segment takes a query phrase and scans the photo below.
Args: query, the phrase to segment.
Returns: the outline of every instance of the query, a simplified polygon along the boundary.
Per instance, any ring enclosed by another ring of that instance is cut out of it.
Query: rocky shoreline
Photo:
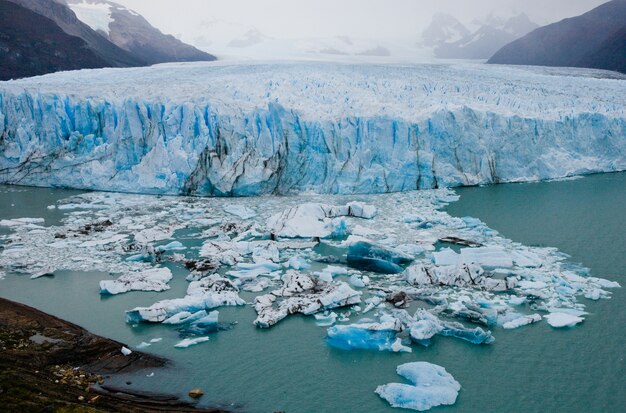
[[[164,367],[168,360],[148,354],[134,351],[128,355],[121,354],[122,343],[95,335],[78,326],[24,305],[0,298],[0,412],[172,412],[223,412],[218,409],[198,409],[193,404],[170,395],[135,392],[106,385],[107,377],[121,373],[127,373],[149,367]]]

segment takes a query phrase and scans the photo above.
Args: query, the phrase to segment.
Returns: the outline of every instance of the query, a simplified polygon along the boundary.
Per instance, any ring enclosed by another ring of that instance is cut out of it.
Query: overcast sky
[[[404,38],[417,36],[430,21],[434,12],[441,11],[452,14],[464,23],[468,23],[477,18],[483,18],[491,12],[502,15],[524,12],[536,23],[545,24],[583,13],[607,0],[113,0],[141,13],[147,20],[164,32],[176,35],[187,40],[193,39],[203,21],[221,20],[257,28],[264,34],[277,38],[329,37],[339,35],[369,38]]]

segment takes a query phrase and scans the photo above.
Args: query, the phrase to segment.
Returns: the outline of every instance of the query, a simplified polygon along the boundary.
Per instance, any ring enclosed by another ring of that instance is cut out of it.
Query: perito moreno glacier
[[[453,186],[552,179],[587,173],[626,170],[626,81],[601,72],[579,70],[448,64],[393,65],[321,63],[196,63],[162,65],[146,68],[82,70],[0,83],[0,182],[5,183],[147,193],[237,196],[313,191],[321,193],[376,193]]]

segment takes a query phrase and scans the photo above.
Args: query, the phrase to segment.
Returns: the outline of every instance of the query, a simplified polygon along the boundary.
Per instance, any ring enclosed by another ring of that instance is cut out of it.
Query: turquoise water
[[[394,373],[398,364],[413,361],[428,361],[445,367],[463,387],[454,406],[436,408],[432,411],[479,412],[618,412],[626,405],[626,365],[624,361],[626,316],[623,311],[626,295],[623,289],[613,290],[613,299],[594,302],[582,299],[590,313],[582,325],[569,330],[554,330],[544,322],[509,332],[495,328],[496,342],[488,346],[476,346],[456,340],[440,338],[429,348],[413,347],[413,353],[346,352],[330,348],[325,343],[326,329],[317,327],[311,318],[292,316],[267,331],[253,327],[254,312],[245,307],[220,309],[220,322],[239,322],[230,330],[212,334],[210,343],[179,351],[171,346],[179,338],[175,330],[159,325],[132,327],[124,323],[124,310],[140,305],[149,305],[159,299],[183,296],[187,286],[184,269],[172,264],[173,277],[171,290],[161,293],[130,293],[103,299],[98,295],[98,281],[107,274],[96,273],[58,272],[55,277],[32,280],[25,276],[9,275],[0,282],[0,295],[38,308],[133,346],[155,337],[163,337],[163,342],[152,345],[146,350],[172,359],[174,364],[168,369],[156,371],[154,377],[146,377],[147,372],[118,380],[120,385],[131,379],[132,387],[184,394],[193,386],[205,390],[204,402],[252,412],[394,412],[373,390],[380,384],[403,380]],[[626,284],[626,212],[626,173],[591,176],[577,180],[458,189],[461,199],[446,209],[453,215],[478,217],[507,237],[525,244],[556,247],[591,269],[592,274]],[[76,192],[33,188],[17,188],[18,192],[4,192],[0,201],[0,218],[31,216],[46,218],[48,224],[60,219],[60,212],[45,207]]]

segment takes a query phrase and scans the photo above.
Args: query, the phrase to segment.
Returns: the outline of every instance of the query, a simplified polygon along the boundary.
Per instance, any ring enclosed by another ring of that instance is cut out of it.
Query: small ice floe
[[[245,220],[250,219],[256,216],[258,214],[254,210],[248,207],[238,204],[231,204],[223,207],[224,211]]]
[[[140,231],[134,235],[135,241],[142,244],[146,244],[150,242],[157,241],[165,240],[171,238],[173,235],[173,230],[168,228],[153,227],[155,228],[150,228],[144,229]]]
[[[399,365],[396,372],[413,384],[393,383],[377,386],[376,393],[393,407],[424,411],[440,405],[451,405],[455,403],[461,386],[443,367],[425,362],[415,362]]]
[[[398,352],[412,352],[411,348],[403,345],[401,339],[396,336],[401,329],[402,325],[399,320],[389,316],[382,316],[380,322],[364,322],[347,325],[339,325],[331,327],[327,330],[327,343],[333,347],[345,350],[359,349]]]
[[[203,244],[200,251],[200,256],[203,257],[209,258],[222,264],[231,266],[242,260],[241,259],[241,255],[238,251],[235,243],[229,240],[206,240]]]
[[[515,287],[518,283],[517,278],[513,276],[500,279],[492,278],[490,273],[486,273],[480,265],[472,263],[461,263],[450,265],[436,266],[420,263],[408,267],[404,273],[406,281],[411,285],[418,286],[432,285],[437,286],[466,287],[480,288],[488,290],[499,291],[505,291]]]
[[[273,281],[267,278],[257,278],[253,280],[246,281],[240,286],[241,290],[249,292],[260,292],[271,286],[273,283]]]
[[[162,340],[162,338],[160,337],[156,338],[154,338],[150,340],[150,343],[154,344],[155,343],[161,342]]]
[[[195,313],[202,310],[206,310],[223,306],[245,305],[245,301],[240,298],[238,294],[238,289],[229,279],[216,275],[210,275],[198,281],[191,282],[187,290],[187,295],[183,298],[164,300],[158,302],[148,307],[137,307],[126,312],[127,322],[131,323],[146,322],[161,322],[182,312]]]
[[[338,315],[334,312],[330,312],[328,313],[323,313],[315,314],[314,317],[316,321],[316,325],[320,326],[321,327],[327,327],[332,325],[336,322]]]
[[[132,351],[126,347],[122,346],[124,347],[121,347],[121,353],[125,356],[131,355]]]
[[[194,338],[187,338],[182,340],[174,345],[175,348],[187,348],[194,345],[205,342],[209,341],[209,337],[198,337]]]
[[[146,342],[142,342],[136,346],[134,347],[138,349],[143,349],[148,347],[151,346],[151,343]]]
[[[310,265],[306,259],[298,255],[297,255],[290,258],[285,265],[288,269],[289,268],[296,270],[301,270],[306,269],[310,267]]]
[[[154,377],[155,373],[153,372],[150,373],[145,376],[149,378],[151,377]]]
[[[44,218],[16,218],[14,219],[4,219],[0,220],[0,226],[12,228],[21,227],[27,229],[35,229],[44,228],[39,224],[44,224],[45,221]]]
[[[345,282],[337,283],[325,283],[314,280],[310,276],[290,270],[281,279],[282,283],[281,287],[267,294],[256,297],[254,307],[258,315],[254,322],[257,327],[266,328],[270,327],[291,314],[300,313],[307,315],[322,311],[359,303],[361,293],[354,290]]]
[[[528,315],[522,316],[506,322],[501,325],[505,329],[513,329],[541,321],[542,317],[538,314]]]
[[[335,206],[317,203],[306,203],[288,209],[278,214],[271,216],[267,221],[266,225],[272,234],[279,237],[292,238],[326,238],[330,237],[334,234],[338,236],[345,233],[345,223],[341,217],[355,217],[369,219],[373,218],[376,214],[376,208],[372,206],[359,202],[353,202],[343,206]]]
[[[334,276],[339,275],[348,275],[348,269],[344,267],[329,265],[321,271],[312,273],[317,276],[319,280],[329,283],[332,282]]]
[[[282,265],[271,262],[261,262],[259,263],[238,263],[236,267],[239,270],[232,270],[227,272],[226,274],[233,277],[241,279],[254,279],[261,275],[268,275],[275,271],[282,270]]]
[[[167,268],[163,267],[159,267],[142,271],[134,272],[123,275],[115,280],[104,280],[100,281],[100,293],[104,295],[107,294],[113,295],[133,291],[164,291],[170,288],[167,283],[172,279],[172,272]]]
[[[473,328],[466,328],[463,324],[456,322],[445,322],[441,320],[436,316],[428,311],[423,309],[418,309],[412,321],[407,321],[410,336],[412,341],[425,346],[430,345],[430,339],[437,334],[442,336],[453,337],[467,341],[476,344],[489,344],[495,341],[490,331],[486,331],[479,327]]]
[[[355,237],[347,240],[348,245],[347,262],[350,267],[361,270],[387,274],[396,274],[401,272],[405,269],[401,265],[409,264],[413,261],[412,257],[403,253],[362,238]]]
[[[366,287],[369,283],[371,279],[367,276],[362,275],[358,274],[352,274],[349,280],[350,285],[356,288],[362,288]]]
[[[584,321],[584,318],[571,314],[559,312],[555,312],[544,316],[549,325],[556,328],[572,327]]]

